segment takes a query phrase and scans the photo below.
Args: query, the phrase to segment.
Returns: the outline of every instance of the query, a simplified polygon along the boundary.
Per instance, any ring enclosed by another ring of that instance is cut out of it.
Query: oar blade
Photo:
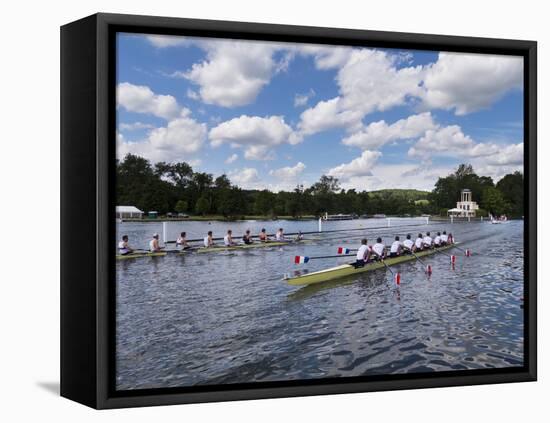
[[[398,272],[397,271],[394,275],[394,280],[395,284],[399,286],[401,283],[401,274]]]
[[[301,264],[308,263],[310,258],[306,256],[295,256],[294,263],[297,264]]]
[[[338,247],[337,250],[337,254],[348,254],[352,251],[348,248],[342,247]]]

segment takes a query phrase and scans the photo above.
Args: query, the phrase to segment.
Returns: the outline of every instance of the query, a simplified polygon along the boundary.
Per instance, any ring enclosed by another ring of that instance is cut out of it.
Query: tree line
[[[454,174],[439,179],[433,192],[402,190],[358,191],[354,189],[342,189],[337,178],[324,175],[308,189],[299,184],[291,191],[271,192],[267,190],[246,190],[232,184],[226,174],[215,177],[211,174],[194,171],[190,165],[184,162],[174,163],[159,162],[154,164],[139,156],[129,154],[122,160],[116,162],[116,180],[117,204],[133,205],[144,211],[156,211],[162,214],[174,212],[196,215],[220,215],[226,218],[237,218],[243,216],[260,216],[273,218],[280,216],[298,217],[340,213],[363,215],[381,214],[394,215],[446,214],[446,209],[455,207],[461,188],[470,188],[481,206],[495,214],[506,213],[516,215],[523,215],[523,177],[521,173],[508,174],[495,185],[491,178],[477,176],[470,165],[461,165]]]

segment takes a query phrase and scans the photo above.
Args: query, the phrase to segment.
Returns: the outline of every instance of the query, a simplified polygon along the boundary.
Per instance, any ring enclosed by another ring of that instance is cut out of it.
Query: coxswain
[[[372,248],[372,252],[378,257],[376,258],[383,260],[385,257],[385,252],[386,248],[385,244],[382,243],[382,238],[378,237],[380,238],[377,238],[376,244],[374,244]]]
[[[279,242],[285,241],[284,232],[283,233],[283,228],[279,228],[277,232],[276,233],[276,241],[281,241]]]
[[[207,236],[204,238],[203,243],[205,248],[213,247],[214,246],[213,235],[212,231],[208,231]]]
[[[355,267],[363,267],[368,261],[370,257],[371,251],[371,250],[367,244],[368,240],[365,238],[361,240],[361,244],[357,251],[357,253]]]
[[[228,247],[236,245],[237,244],[233,241],[232,234],[232,230],[229,229],[224,237],[224,245]]]
[[[129,245],[128,241],[129,239],[127,235],[123,235],[121,240],[118,244],[119,254],[122,255],[126,255],[132,253],[134,250]]]
[[[248,228],[245,232],[245,233],[242,238],[243,242],[243,243],[248,245],[253,243],[252,236],[250,235],[250,231]]]
[[[450,234],[449,232],[447,242],[449,244],[454,244],[454,238],[451,232]]]
[[[407,234],[406,240],[403,243],[403,245],[404,249],[410,252],[414,251],[415,247],[414,243],[411,239],[411,234]]]
[[[149,243],[149,248],[150,252],[158,252],[162,250],[159,243],[159,235],[156,233],[155,233]]]
[[[391,245],[390,250],[390,257],[396,257],[400,255],[401,255],[402,249],[402,244],[401,244],[399,236],[396,236],[394,241]]]

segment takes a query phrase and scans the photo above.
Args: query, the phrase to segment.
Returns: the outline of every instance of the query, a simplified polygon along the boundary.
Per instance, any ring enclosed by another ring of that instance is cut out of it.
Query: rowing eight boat
[[[368,264],[362,267],[356,268],[351,264],[346,264],[294,277],[285,277],[284,279],[291,285],[309,285],[328,281],[344,277],[380,269],[385,267],[383,262],[377,261]],[[407,254],[398,257],[385,259],[384,261],[386,265],[390,266],[415,260],[416,256]],[[446,250],[451,248],[455,245],[447,245],[449,246],[440,247],[436,250],[427,250],[416,253],[417,258],[435,254],[437,251]]]
[[[283,246],[291,244],[302,243],[308,242],[310,240],[302,240],[300,241],[285,241],[259,242],[251,244],[244,244],[232,246],[222,246],[224,245],[209,247],[210,248],[202,247],[194,250],[195,252],[200,253],[206,253],[222,251],[229,251],[250,249],[259,248],[272,247]],[[183,250],[182,252],[188,251],[189,250]],[[193,251],[192,248],[190,251]]]
[[[282,242],[284,241],[259,242],[251,244],[244,244],[228,247],[223,245],[210,247],[209,248],[203,247],[197,248],[196,246],[189,249],[179,251],[175,250],[164,251],[155,253],[142,253],[142,252],[116,256],[116,260],[121,260],[135,258],[153,257],[164,256],[169,252],[175,252],[180,254],[197,253],[210,253],[228,251],[244,250],[256,248],[275,247],[285,246],[291,244],[312,242],[310,240],[303,240],[299,241],[294,241]]]

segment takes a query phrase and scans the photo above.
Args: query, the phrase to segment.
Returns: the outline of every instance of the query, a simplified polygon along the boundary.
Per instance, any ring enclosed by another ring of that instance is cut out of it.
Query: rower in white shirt
[[[182,249],[187,249],[191,248],[186,239],[186,232],[181,232],[179,237],[177,238],[176,243],[176,247]]]
[[[404,246],[405,250],[412,251],[410,252],[414,251],[414,243],[411,239],[411,235],[409,234],[408,233],[406,239],[403,243],[403,248]]]
[[[419,233],[417,238],[415,241],[415,251],[419,251],[423,250],[423,237],[421,233]]]
[[[129,243],[129,239],[127,235],[123,235],[121,240],[118,244],[119,253],[120,255],[124,255],[131,254],[134,250],[130,247]]]
[[[372,251],[377,257],[378,258],[383,260],[385,257],[385,252],[386,246],[382,242],[382,238],[378,237],[377,240],[376,244],[373,245],[372,250]]]
[[[402,250],[402,245],[399,239],[399,236],[396,236],[395,239],[390,248],[390,257],[396,257],[400,255]]]
[[[430,232],[427,232],[425,237],[423,239],[423,244],[424,248],[432,248],[433,240],[430,235]]]
[[[443,231],[443,232],[440,238],[441,238],[441,244],[442,246],[447,245],[448,241],[448,236],[446,232],[447,231]]]
[[[159,236],[156,232],[154,235],[153,233],[153,237],[149,243],[149,248],[150,252],[158,252],[162,250],[162,247],[160,247],[159,240]]]
[[[233,241],[232,234],[232,230],[228,230],[226,235],[224,237],[224,245],[229,247],[232,246],[236,245],[237,244]]]
[[[207,236],[204,238],[203,243],[205,248],[213,247],[215,245],[213,239],[213,235],[212,231],[208,231]]]
[[[437,248],[441,246],[441,233],[439,232],[437,232],[437,234],[434,239],[433,242],[434,246]]]
[[[368,261],[369,260],[371,251],[367,244],[368,242],[366,238],[365,238],[361,240],[361,245],[357,251],[357,253],[355,267],[363,267]]]
[[[282,242],[280,241],[286,241],[285,238],[283,230],[283,228],[279,228],[277,232],[276,233],[276,241]]]

